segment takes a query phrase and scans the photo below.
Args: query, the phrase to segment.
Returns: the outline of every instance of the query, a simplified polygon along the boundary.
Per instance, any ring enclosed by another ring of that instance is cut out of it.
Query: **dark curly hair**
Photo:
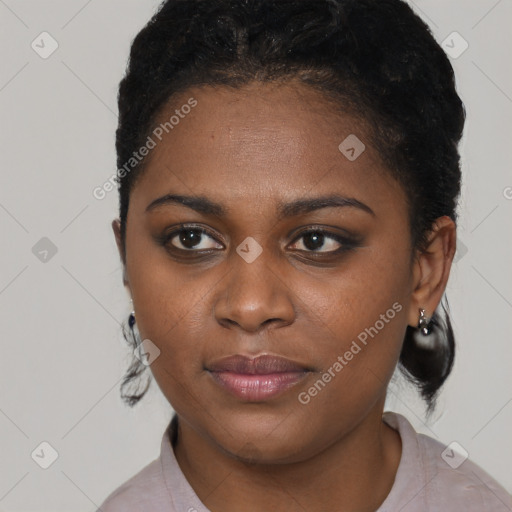
[[[446,215],[455,220],[461,177],[458,147],[465,121],[465,108],[456,91],[454,72],[449,60],[427,26],[403,0],[167,0],[133,40],[126,74],[120,83],[118,99],[119,121],[116,137],[122,249],[124,255],[126,224],[130,193],[147,160],[143,159],[129,172],[119,172],[152,131],[157,116],[175,95],[193,86],[210,85],[237,88],[252,82],[284,82],[294,80],[314,88],[344,111],[354,114],[368,126],[370,140],[379,151],[383,161],[407,193],[413,258],[415,250],[423,250],[436,218]],[[428,349],[415,344],[412,334],[416,329],[407,327],[399,364],[403,374],[417,386],[431,411],[439,390],[452,370],[455,349],[454,336],[447,309],[441,300],[444,319],[436,309],[431,324],[439,332],[442,343]],[[149,380],[142,392],[125,392],[146,368],[135,358],[121,385],[121,396],[132,407],[148,390]],[[136,346],[140,340],[132,339],[129,343]],[[125,338],[130,333],[122,327]]]

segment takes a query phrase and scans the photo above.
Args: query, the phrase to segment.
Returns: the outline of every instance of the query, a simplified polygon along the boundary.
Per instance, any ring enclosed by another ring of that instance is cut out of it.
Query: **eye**
[[[223,246],[218,243],[205,229],[192,226],[191,227],[183,226],[181,228],[173,231],[165,235],[162,240],[163,244],[184,251],[192,252],[204,250],[219,249],[223,249]]]
[[[296,238],[292,247],[299,251],[326,254],[334,254],[346,251],[352,249],[357,245],[355,241],[341,235],[329,232],[319,228],[306,231]]]

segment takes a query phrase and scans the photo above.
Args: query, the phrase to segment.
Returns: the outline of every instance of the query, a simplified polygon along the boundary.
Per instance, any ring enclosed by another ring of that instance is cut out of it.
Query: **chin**
[[[279,464],[299,462],[315,451],[312,445],[318,437],[304,428],[306,423],[301,421],[293,414],[273,414],[255,412],[248,415],[227,414],[222,419],[218,418],[219,423],[225,427],[217,428],[210,434],[218,448],[230,456],[242,462],[249,464]]]
[[[250,438],[242,440],[240,445],[236,446],[235,442],[232,439],[227,445],[220,445],[220,447],[226,454],[239,461],[245,464],[254,465],[272,465],[294,463],[298,462],[306,458],[303,452],[305,443],[301,440],[295,443],[280,437],[275,438],[262,440],[258,439],[251,440]]]

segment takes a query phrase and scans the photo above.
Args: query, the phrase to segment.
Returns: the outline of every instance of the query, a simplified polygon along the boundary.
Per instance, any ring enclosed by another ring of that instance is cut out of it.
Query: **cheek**
[[[324,303],[323,319],[329,326],[326,338],[315,346],[315,353],[321,369],[314,375],[298,397],[295,409],[299,408],[302,417],[306,419],[307,431],[303,434],[314,436],[318,430],[324,431],[326,438],[335,437],[340,428],[348,430],[358,421],[385,395],[388,383],[395,369],[398,360],[407,323],[406,308],[400,290],[389,285],[386,278],[378,284],[370,279],[370,273],[353,280],[342,280],[343,284],[333,284],[331,290],[331,301]],[[317,322],[322,329],[323,324],[319,316]],[[311,304],[316,303],[312,293]]]
[[[191,313],[204,301],[214,284],[214,279],[205,279],[209,271],[197,272],[192,265],[186,265],[180,266],[172,262],[165,249],[149,239],[149,235],[141,235],[136,237],[139,242],[128,248],[127,268],[133,300],[134,307],[137,315],[137,323],[141,334],[151,339],[160,340],[173,339],[175,331],[180,330],[184,324],[189,322]]]
[[[343,391],[344,400],[349,400],[352,395],[356,400],[360,394],[371,389],[378,390],[382,383],[390,378],[398,360],[407,324],[406,309],[402,296],[398,291],[392,292],[384,286],[381,291],[375,283],[367,284],[362,278],[357,281],[344,283],[331,289],[331,300],[326,301],[325,288],[323,294],[315,298],[315,294],[310,290],[309,303],[315,305],[307,322],[315,321],[319,330],[324,335],[316,336],[317,342],[313,348],[320,372],[318,376],[322,378],[322,373],[328,373],[325,377],[334,393],[336,388]]]
[[[182,396],[187,396],[190,380],[202,372],[202,363],[200,356],[203,350],[201,346],[207,342],[207,337],[201,334],[200,330],[205,321],[205,302],[208,298],[214,282],[197,276],[191,278],[189,270],[180,272],[156,251],[141,251],[140,248],[131,251],[132,259],[127,263],[136,317],[136,323],[141,340],[149,340],[159,349],[159,355],[151,364],[150,369],[162,391],[170,402],[171,396],[173,401]]]
[[[381,336],[390,341],[396,340],[400,341],[407,322],[403,314],[409,301],[410,273],[407,250],[392,251],[388,246],[375,244],[361,249],[335,271],[320,279],[316,276],[302,280],[300,287],[300,305],[305,315],[311,313],[307,320],[310,324],[316,323],[318,327],[324,328],[331,338],[338,339],[345,344],[358,337],[364,342],[365,334],[369,330],[375,335]]]
[[[392,250],[389,244],[375,244],[367,247],[351,260],[344,269],[322,282],[311,280],[303,283],[303,313],[308,316],[305,323],[314,324],[326,335],[314,347],[316,357],[323,372],[329,372],[325,377],[331,392],[321,393],[346,404],[360,401],[363,396],[371,400],[371,394],[379,394],[391,376],[398,360],[407,325],[409,274],[408,250]]]

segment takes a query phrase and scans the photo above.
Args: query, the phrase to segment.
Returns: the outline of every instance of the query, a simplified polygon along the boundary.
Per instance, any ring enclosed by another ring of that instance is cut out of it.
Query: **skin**
[[[175,453],[180,467],[203,503],[214,512],[277,510],[295,511],[352,510],[373,512],[384,500],[392,487],[402,451],[399,434],[381,421],[386,389],[396,365],[407,325],[417,327],[421,307],[430,318],[443,296],[455,250],[456,227],[449,217],[439,217],[430,235],[428,250],[412,257],[405,192],[384,167],[361,119],[335,111],[316,90],[290,82],[281,84],[250,84],[239,90],[209,87],[193,88],[172,99],[155,124],[168,118],[192,96],[199,104],[152,150],[146,169],[132,191],[127,221],[126,254],[122,251],[118,218],[112,224],[124,269],[124,282],[132,298],[141,339],[149,339],[162,351],[150,366],[156,382],[178,415],[180,428]],[[315,369],[281,396],[251,404],[232,396],[218,386],[204,368],[214,360],[234,354],[282,356]],[[299,403],[298,394],[308,390],[365,329],[373,325],[396,301],[403,307],[308,404]],[[357,199],[372,209],[375,215],[355,207],[328,207],[282,219],[277,216],[278,203],[335,194]],[[170,204],[146,213],[147,204],[168,193],[204,196],[229,210],[225,216],[199,213],[184,205]],[[209,255],[177,254],[187,250],[176,237],[165,246],[155,240],[183,223],[193,223],[210,231],[198,240],[198,250],[212,249]],[[328,235],[315,251],[304,244],[316,226],[335,234],[347,232],[358,240],[356,247],[337,256],[325,254],[344,246]],[[337,147],[349,134],[355,134],[367,147],[355,161],[349,161]],[[249,264],[235,250],[248,237],[256,239],[263,252]]]

